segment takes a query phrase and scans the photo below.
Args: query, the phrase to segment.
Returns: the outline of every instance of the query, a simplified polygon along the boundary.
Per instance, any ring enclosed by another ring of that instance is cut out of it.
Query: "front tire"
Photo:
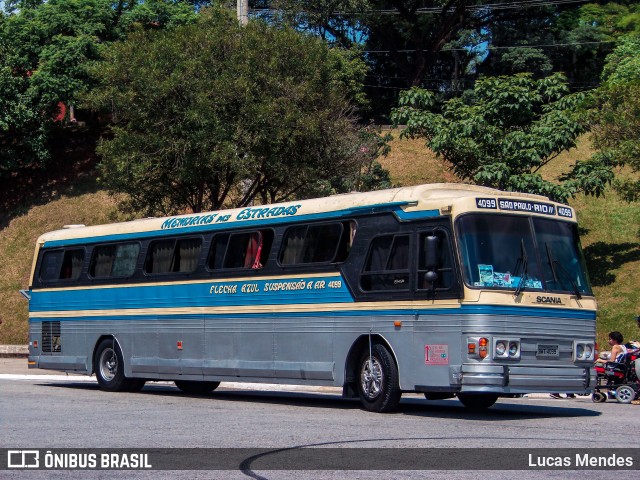
[[[363,406],[366,410],[382,413],[394,410],[400,402],[401,392],[399,385],[399,375],[395,360],[388,350],[382,344],[376,344],[371,346],[371,357],[367,348],[363,353],[359,363],[358,390],[360,399]]]
[[[461,403],[467,408],[471,410],[478,411],[485,410],[489,408],[495,404],[498,398],[498,394],[458,394],[457,396]]]
[[[134,391],[141,389],[144,385],[144,380],[135,378],[131,379],[124,376],[124,360],[119,346],[114,339],[104,339],[97,347],[94,362],[94,368],[97,380],[99,385],[102,390],[113,392]]]
[[[201,395],[210,393],[216,389],[219,386],[220,382],[211,382],[189,381],[180,381],[176,380],[174,382],[177,388],[181,390],[182,392],[190,394],[196,394]]]

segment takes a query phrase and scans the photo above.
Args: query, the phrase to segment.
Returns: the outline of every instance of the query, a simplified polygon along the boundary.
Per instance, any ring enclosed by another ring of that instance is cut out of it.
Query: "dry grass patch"
[[[115,201],[104,192],[98,192],[72,196],[63,196],[47,204],[33,207],[24,215],[12,219],[7,227],[0,231],[0,264],[2,268],[0,275],[0,321],[0,344],[23,344],[27,342],[28,318],[27,301],[19,294],[17,290],[28,288],[36,239],[43,233],[61,228],[67,224],[80,224],[93,225],[111,222],[116,214]]]
[[[437,158],[436,154],[426,147],[424,139],[400,139],[400,129],[396,129],[391,132],[394,138],[390,143],[391,150],[388,156],[380,159],[381,165],[389,171],[394,185],[403,186],[445,182],[460,183],[461,181],[442,160]]]

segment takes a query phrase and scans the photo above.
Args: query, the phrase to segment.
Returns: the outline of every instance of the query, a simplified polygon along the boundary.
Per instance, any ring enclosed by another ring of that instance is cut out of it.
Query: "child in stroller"
[[[597,403],[606,402],[607,398],[615,396],[618,402],[623,403],[631,403],[638,395],[640,391],[640,382],[636,368],[636,361],[640,356],[640,349],[631,344],[623,346],[622,352],[616,356],[615,361],[609,361],[605,363],[596,363],[595,367],[597,376],[597,383],[592,397],[592,401]]]

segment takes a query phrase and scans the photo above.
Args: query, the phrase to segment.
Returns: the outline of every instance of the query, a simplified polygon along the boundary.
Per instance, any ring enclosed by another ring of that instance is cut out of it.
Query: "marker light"
[[[38,348],[38,341],[36,340],[33,341],[33,346],[34,348]]]
[[[501,356],[502,356],[505,354],[506,350],[506,346],[504,342],[503,341],[499,341],[496,343],[495,350],[496,355]]]
[[[488,350],[487,347],[488,343],[488,339],[483,337],[479,339],[479,346],[480,344],[479,351],[479,357],[482,359],[486,358],[488,354]]]
[[[468,345],[468,353],[471,354],[475,354],[476,352],[476,344],[473,342],[469,342]]]
[[[515,357],[519,352],[519,345],[517,342],[513,341],[509,343],[509,356],[511,357]]]
[[[577,344],[576,351],[576,357],[583,360],[585,352],[584,345],[582,344]]]

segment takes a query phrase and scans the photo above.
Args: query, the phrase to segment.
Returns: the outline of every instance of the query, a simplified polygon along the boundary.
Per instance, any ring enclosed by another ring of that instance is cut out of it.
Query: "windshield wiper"
[[[519,283],[514,293],[515,297],[516,297],[524,290],[526,282],[528,278],[528,259],[524,243],[524,239],[521,237],[521,255],[518,259],[515,266],[514,271],[514,276],[517,276],[518,271],[521,265],[522,267],[522,275]]]
[[[558,260],[553,258],[549,245],[545,241],[545,246],[549,263],[555,282],[560,283],[557,273],[556,266],[558,267],[560,271],[564,273],[565,276],[569,281],[575,294],[577,299],[581,299],[582,297],[577,285],[573,279],[571,275],[562,265]]]

